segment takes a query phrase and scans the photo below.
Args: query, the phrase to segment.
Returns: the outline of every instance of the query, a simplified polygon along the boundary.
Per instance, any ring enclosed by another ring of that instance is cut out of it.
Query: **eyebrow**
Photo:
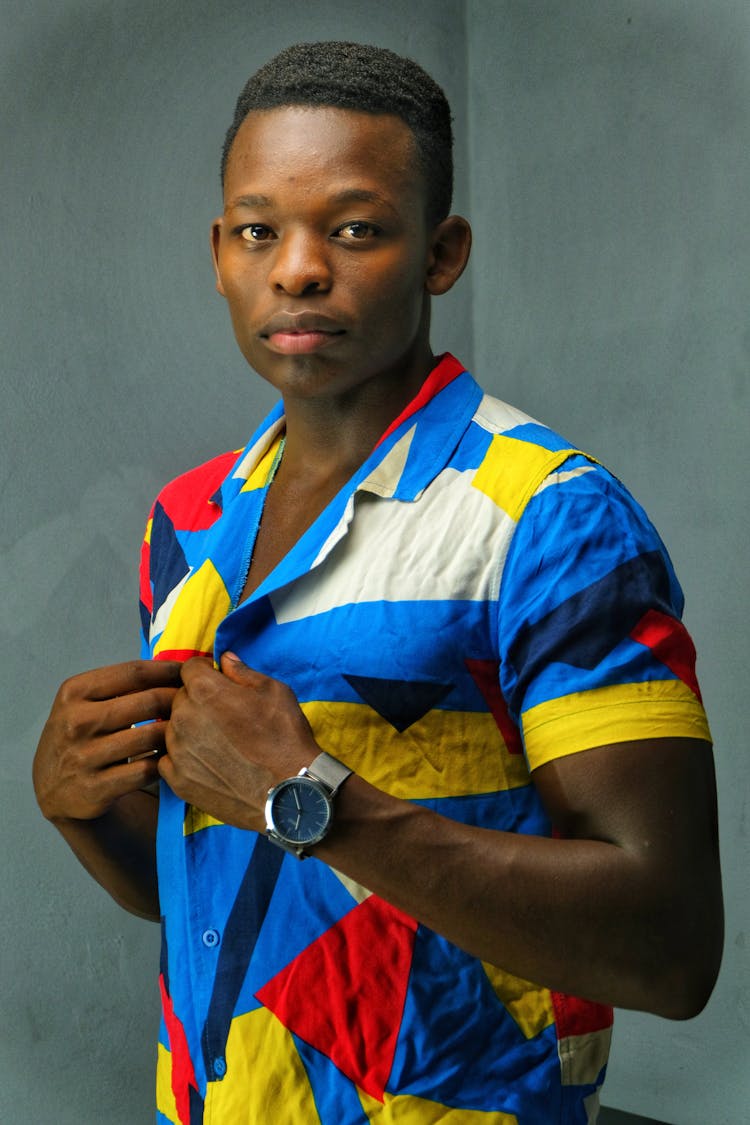
[[[239,206],[244,206],[252,208],[259,207],[271,207],[273,204],[272,200],[267,196],[259,194],[250,194],[246,195],[242,195],[228,201],[227,205],[227,209]]]
[[[358,202],[363,203],[372,203],[387,207],[394,211],[392,203],[386,198],[377,192],[366,189],[354,188],[348,188],[334,194],[330,199],[333,204],[339,205]],[[237,207],[260,208],[270,208],[274,206],[274,201],[266,195],[252,193],[238,196],[228,201],[227,210]]]
[[[374,203],[388,206],[392,206],[386,198],[377,192],[365,189],[349,188],[337,193],[332,197],[332,202],[345,204],[351,202],[355,202]]]

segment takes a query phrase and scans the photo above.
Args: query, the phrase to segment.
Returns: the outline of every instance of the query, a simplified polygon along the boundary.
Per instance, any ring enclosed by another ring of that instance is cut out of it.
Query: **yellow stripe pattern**
[[[273,470],[280,444],[282,435],[280,433],[260,459],[247,478],[240,491],[244,492],[261,489],[265,486]]]
[[[205,1102],[204,1121],[224,1125],[258,1125],[266,1122],[275,1125],[301,1125],[318,1121],[319,1117],[307,1075],[290,1033],[273,1014],[262,1007],[232,1019],[225,1054],[227,1069],[233,1080],[208,1082]]]
[[[383,1104],[359,1090],[358,1093],[363,1109],[372,1125],[519,1125],[516,1115],[495,1111],[482,1111],[448,1107],[440,1103],[409,1095],[392,1096],[386,1093]],[[288,1125],[292,1125],[291,1118]]]
[[[570,694],[532,707],[522,714],[523,733],[530,768],[534,769],[556,758],[595,747],[642,739],[686,737],[711,741],[711,736],[703,707],[691,689],[680,680],[655,680],[646,682],[607,686]]]
[[[554,1008],[549,990],[510,974],[496,966],[483,962],[483,967],[496,994],[510,1014],[526,1039],[531,1039],[554,1022]]]
[[[465,796],[516,788],[529,784],[530,776],[522,754],[510,755],[491,714],[456,711],[432,711],[400,733],[365,704],[314,701],[302,704],[302,708],[316,737],[325,750],[339,758],[371,784],[399,798],[420,799]]]
[[[179,1121],[176,1104],[171,1084],[171,1052],[159,1042],[157,1046],[156,1095],[156,1106],[158,1111],[168,1120],[178,1125]]]
[[[366,704],[325,701],[311,701],[301,705],[316,738],[323,748],[346,764],[371,784],[398,798],[415,800],[467,796],[519,788],[531,782],[524,755],[509,753],[492,716],[488,713],[431,711],[401,734]],[[184,827],[184,835],[223,823],[198,809],[188,806]],[[400,772],[394,773],[393,762],[400,763]]]
[[[213,563],[208,558],[199,569],[189,577],[178,597],[170,614],[165,628],[154,648],[154,656],[163,650],[182,649],[192,649],[203,652],[212,652],[216,628],[231,609],[231,599],[226,587]]]
[[[473,487],[482,492],[513,519],[517,521],[532,496],[546,476],[565,462],[576,450],[551,451],[531,443],[502,435],[496,435],[473,479]]]

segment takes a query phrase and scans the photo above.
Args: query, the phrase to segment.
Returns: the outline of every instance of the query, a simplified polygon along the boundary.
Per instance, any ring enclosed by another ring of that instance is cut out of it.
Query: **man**
[[[417,65],[380,49],[331,42],[289,48],[254,75],[240,97],[223,153],[224,211],[211,230],[217,282],[247,362],[279,391],[282,401],[241,452],[221,456],[166,487],[153,509],[143,550],[142,592],[146,661],[99,669],[70,679],[59,692],[34,763],[38,802],[95,878],[129,911],[163,921],[158,1118],[159,1122],[534,1123],[594,1121],[615,1004],[683,1019],[700,1011],[713,986],[721,951],[721,903],[711,751],[677,584],[659,537],[619,482],[557,435],[483,392],[453,356],[433,357],[429,342],[430,302],[457,282],[470,252],[469,224],[450,213],[450,115],[443,94]],[[159,803],[147,789],[160,776]]]

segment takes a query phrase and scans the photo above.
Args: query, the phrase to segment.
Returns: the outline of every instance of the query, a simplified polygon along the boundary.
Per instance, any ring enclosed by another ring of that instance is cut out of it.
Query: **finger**
[[[155,722],[115,732],[107,736],[90,741],[83,752],[81,759],[92,772],[105,770],[129,760],[145,757],[155,758],[164,752],[167,724],[163,722]]]
[[[178,689],[173,687],[160,687],[90,704],[86,709],[85,716],[90,735],[94,737],[128,729],[135,724],[146,723],[156,720],[169,718],[173,702]]]
[[[221,672],[235,683],[259,687],[270,679],[256,670],[249,667],[234,653],[226,650],[221,656],[220,663]]]
[[[166,748],[166,735],[168,728],[168,724],[163,722],[154,722],[137,727],[127,732],[122,732],[123,736],[119,740],[127,749],[127,757],[132,758],[144,756],[154,757],[163,754]]]
[[[159,778],[157,759],[150,757],[122,763],[100,774],[96,782],[96,788],[97,796],[103,805],[110,805],[119,798],[150,785]]]
[[[136,692],[160,687],[179,686],[181,664],[177,661],[137,660],[103,667],[79,674],[65,681],[58,692],[58,698],[63,702],[85,699],[93,701],[102,701]]]
[[[212,661],[201,657],[197,657],[185,662],[181,669],[181,677],[183,684],[183,691],[178,698],[178,705],[189,699],[194,702],[207,704],[217,693],[223,693],[226,689],[226,679],[214,665]]]

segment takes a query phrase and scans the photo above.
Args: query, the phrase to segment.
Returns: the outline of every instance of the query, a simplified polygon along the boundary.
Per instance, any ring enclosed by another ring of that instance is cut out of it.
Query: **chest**
[[[465,658],[495,659],[494,609],[507,530],[478,491],[467,492],[456,477],[445,489],[424,494],[417,502],[386,501],[365,491],[355,495],[336,526],[327,525],[310,549],[305,568],[279,567],[279,580],[261,601],[247,600],[221,627],[220,646],[246,651],[248,662],[271,674],[282,675],[307,698],[321,698],[321,678],[332,695],[346,689],[347,676],[452,684],[466,675]],[[245,589],[246,597],[312,515],[304,511],[295,523],[288,509],[279,520],[262,525]]]
[[[276,478],[267,493],[240,602],[247,599],[286,556],[297,542],[323,511],[340,487],[341,482],[337,479],[315,485],[299,481],[287,481]]]

